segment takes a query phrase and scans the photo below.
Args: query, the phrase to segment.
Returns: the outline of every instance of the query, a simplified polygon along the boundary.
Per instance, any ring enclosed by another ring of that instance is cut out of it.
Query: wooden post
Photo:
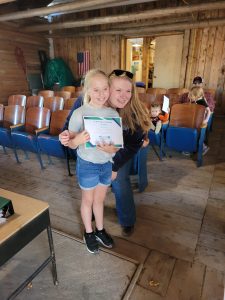
[[[189,49],[190,35],[190,30],[185,30],[184,33],[183,40],[184,38],[183,43],[182,60],[181,65],[180,80],[180,84],[179,84],[181,88],[187,86],[185,86],[187,66],[188,56]]]

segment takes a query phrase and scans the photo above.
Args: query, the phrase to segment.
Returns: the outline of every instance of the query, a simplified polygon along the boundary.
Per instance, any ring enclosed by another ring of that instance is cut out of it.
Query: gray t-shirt
[[[116,110],[109,107],[105,107],[100,108],[89,105],[91,104],[86,103],[74,111],[70,119],[68,130],[72,132],[80,132],[84,130],[84,127],[83,116],[88,116],[109,117],[119,117],[119,115],[117,111]],[[106,153],[106,152],[99,150],[96,148],[85,149],[85,144],[83,144],[78,147],[77,152],[78,156],[87,161],[94,163],[105,163],[109,161],[113,162],[112,161],[112,158],[115,154]]]

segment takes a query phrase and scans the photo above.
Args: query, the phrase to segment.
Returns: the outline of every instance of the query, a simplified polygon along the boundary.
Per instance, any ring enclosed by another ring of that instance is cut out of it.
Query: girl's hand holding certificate
[[[84,131],[77,133],[73,138],[69,140],[68,145],[70,148],[74,149],[78,147],[78,146],[87,142],[90,140],[90,136],[88,132],[85,129]]]
[[[116,147],[112,144],[100,143],[102,144],[98,143],[100,144],[97,144],[96,148],[97,146],[97,150],[98,149],[108,153],[115,153],[120,149]]]

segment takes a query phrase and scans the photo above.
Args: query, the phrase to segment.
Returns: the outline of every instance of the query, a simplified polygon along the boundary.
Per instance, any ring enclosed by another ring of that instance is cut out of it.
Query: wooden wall
[[[17,46],[22,50],[26,64],[26,69],[27,73],[40,73],[40,65],[38,53],[38,50],[45,50],[48,54],[48,40],[43,38],[36,35],[32,35],[20,33],[15,29],[10,28],[1,26],[0,33],[0,87],[0,103],[7,104],[7,100],[9,95],[14,94],[22,94],[29,95],[29,90],[26,75],[22,68],[18,63],[15,54],[15,50]]]
[[[114,69],[120,67],[121,47],[121,40],[120,36],[93,36],[95,37],[73,38],[60,38],[54,39],[54,47],[55,57],[62,57],[65,61],[70,67],[75,77],[78,78],[77,67],[77,52],[88,50],[90,51],[90,68],[98,68],[103,70],[107,73],[109,73]]]
[[[189,36],[187,35],[189,38],[189,43],[187,51],[187,55],[186,68],[184,78],[184,83],[185,87],[190,87],[193,78],[197,75],[204,77],[204,86],[207,88],[212,88],[217,90],[216,98],[219,106],[224,102],[223,94],[225,87],[225,26],[218,27],[213,27],[201,29],[195,29],[191,30]]]

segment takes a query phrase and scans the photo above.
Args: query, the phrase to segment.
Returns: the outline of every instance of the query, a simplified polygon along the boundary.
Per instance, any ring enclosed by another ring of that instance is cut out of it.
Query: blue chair
[[[202,157],[203,145],[205,138],[206,131],[206,127],[202,128],[202,122],[204,118],[205,111],[205,107],[200,105],[192,104],[175,104],[172,108],[171,112],[169,125],[166,131],[166,147],[173,150],[181,152],[197,153],[197,166],[202,166]]]
[[[42,107],[43,108],[37,107],[32,107],[27,110],[25,124],[15,126],[11,127],[11,135],[15,152],[16,153],[17,153],[17,149],[23,149],[26,154],[26,156],[28,159],[27,152],[28,151],[36,153],[37,157],[42,169],[44,169],[44,167],[41,159],[40,150],[37,141],[37,129],[38,129],[49,126],[50,118],[50,110],[46,108]]]
[[[11,136],[11,132],[10,127],[13,126],[24,123],[25,117],[25,107],[18,105],[8,105],[10,106],[5,106],[4,111],[2,110],[1,116],[0,133],[0,144],[3,148],[3,149],[6,155],[7,154],[5,148],[12,148],[14,151],[14,148]],[[18,157],[15,151],[14,152],[17,162],[19,162]]]
[[[66,158],[67,164],[68,174],[71,176],[69,161],[69,151],[68,147],[64,147],[60,142],[58,137],[59,133],[61,133],[67,117],[69,115],[70,111],[71,110],[59,110],[52,113],[50,124],[49,128],[41,129],[38,132],[38,143],[41,154],[47,154],[50,163],[52,164],[51,156],[62,158]]]

